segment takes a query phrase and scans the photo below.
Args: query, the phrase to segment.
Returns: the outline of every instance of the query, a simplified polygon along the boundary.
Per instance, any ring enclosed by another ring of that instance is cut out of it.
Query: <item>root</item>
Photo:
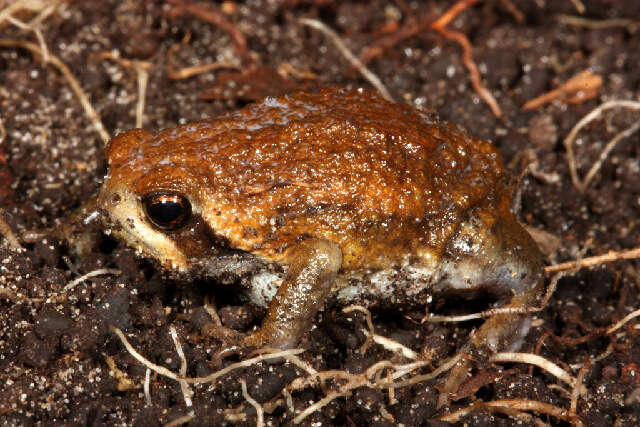
[[[634,110],[640,110],[640,102],[628,100],[613,100],[602,104],[583,117],[570,131],[564,142],[565,147],[567,151],[567,160],[573,185],[582,193],[583,193],[610,153],[618,142],[636,132],[640,127],[640,120],[625,130],[619,133],[607,143],[601,152],[599,158],[587,173],[583,181],[578,174],[576,160],[574,152],[573,145],[579,131],[588,124],[594,120],[601,117],[604,111],[615,108],[624,108]]]
[[[506,412],[509,416],[513,414],[512,410],[523,411],[531,411],[551,416],[567,422],[577,426],[584,426],[584,423],[578,418],[570,414],[570,412],[557,406],[542,402],[522,399],[502,399],[500,400],[485,402],[477,402],[469,406],[439,417],[439,420],[451,423],[459,422],[466,416],[474,410],[483,409],[494,412]]]
[[[339,51],[349,62],[353,67],[357,69],[370,84],[377,89],[381,96],[388,101],[393,102],[394,100],[386,87],[382,82],[378,76],[371,71],[349,50],[344,42],[336,32],[320,21],[313,19],[300,19],[299,22],[304,25],[308,26],[322,32],[325,36],[329,37]]]
[[[480,97],[491,109],[495,117],[501,117],[502,113],[500,106],[487,88],[482,84],[481,77],[476,64],[473,60],[471,44],[466,36],[461,32],[449,30],[446,27],[458,14],[467,9],[480,0],[459,0],[436,21],[432,23],[430,27],[441,34],[442,36],[459,44],[463,51],[462,58],[463,63],[469,72],[472,85],[475,91]]]
[[[244,380],[240,380],[242,394],[246,401],[254,407],[256,411],[256,415],[257,419],[256,423],[256,427],[264,427],[264,410],[262,406],[254,399],[248,394],[246,383]]]
[[[43,57],[43,62],[52,64],[56,68],[57,68],[69,84],[72,90],[78,99],[83,108],[105,145],[109,142],[110,136],[101,120],[99,115],[90,102],[88,97],[82,88],[80,84],[71,71],[58,57],[49,53],[46,59],[45,53],[39,45],[30,42],[4,38],[0,40],[0,47],[13,47],[28,50],[34,54],[39,55]]]

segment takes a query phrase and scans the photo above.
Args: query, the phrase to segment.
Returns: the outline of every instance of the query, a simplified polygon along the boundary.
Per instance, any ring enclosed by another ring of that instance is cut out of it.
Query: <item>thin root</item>
[[[640,22],[623,18],[600,20],[596,20],[575,16],[559,14],[554,18],[561,23],[567,25],[585,28],[592,30],[596,30],[620,27],[624,28],[631,34],[635,33],[640,27]]]
[[[456,31],[449,30],[445,27],[462,12],[478,2],[480,0],[459,0],[438,19],[430,27],[441,34],[442,36],[459,44],[463,51],[462,58],[463,63],[469,71],[471,82],[474,89],[479,96],[491,109],[495,117],[500,117],[502,113],[501,109],[496,100],[490,92],[482,83],[480,74],[477,66],[473,60],[471,45],[467,37],[463,33]]]
[[[578,174],[576,160],[573,145],[579,131],[588,124],[601,116],[604,111],[615,108],[624,108],[634,110],[640,110],[640,102],[628,100],[613,100],[602,104],[590,112],[579,121],[570,131],[564,142],[567,153],[567,160],[573,185],[578,189],[581,193],[585,191],[589,183],[593,177],[598,171],[610,152],[620,140],[631,135],[640,128],[640,121],[636,122],[630,127],[619,133],[611,140],[606,145],[599,157],[587,174],[585,179],[581,180]]]
[[[493,363],[503,363],[507,362],[516,363],[525,363],[537,366],[538,367],[553,375],[570,386],[575,388],[577,383],[576,378],[571,375],[559,366],[545,358],[535,354],[527,353],[503,352],[492,355],[489,360]]]
[[[602,86],[602,76],[593,73],[589,70],[586,70],[572,77],[559,87],[543,94],[525,103],[522,107],[522,111],[531,111],[551,102],[556,99],[561,99],[568,103],[574,104],[583,102],[596,97],[598,93],[598,89]]]
[[[180,68],[175,67],[174,62],[173,55],[180,47],[180,45],[174,45],[169,50],[167,56],[167,74],[170,79],[177,80],[187,79],[197,75],[221,69],[232,69],[239,70],[241,69],[240,65],[229,62],[218,62],[206,64]]]
[[[639,316],[640,316],[640,309],[637,309],[627,315],[617,323],[610,327],[606,330],[606,334],[611,334],[622,327],[623,326],[630,321]]]
[[[145,105],[146,101],[146,93],[149,76],[149,70],[153,67],[153,63],[147,61],[133,60],[125,59],[105,51],[101,56],[102,59],[109,59],[114,61],[127,68],[132,68],[136,71],[138,91],[136,110],[136,128],[140,128],[143,126]]]
[[[472,411],[483,408],[490,411],[494,411],[506,409],[508,410],[531,411],[555,417],[562,420],[577,426],[584,426],[583,422],[578,418],[570,414],[568,410],[544,402],[521,399],[503,399],[499,400],[486,402],[477,402],[467,407],[463,408],[442,416],[437,419],[451,423],[459,422]]]
[[[349,50],[344,42],[336,32],[320,21],[313,19],[305,19],[299,19],[300,23],[315,29],[319,31],[331,39],[331,40],[348,62],[361,73],[363,77],[375,87],[384,99],[393,102],[394,100],[386,87],[382,82],[378,76],[371,71]]]
[[[545,267],[545,273],[555,273],[567,270],[578,270],[586,267],[590,267],[610,262],[621,260],[627,260],[640,258],[640,247],[622,251],[610,251],[605,254],[557,264]]]
[[[246,401],[254,407],[256,411],[256,416],[257,418],[256,423],[256,427],[264,427],[264,410],[262,406],[254,399],[248,394],[246,382],[244,380],[240,380],[242,394]]]
[[[54,65],[67,80],[72,90],[77,97],[85,112],[103,141],[105,145],[109,142],[110,137],[103,124],[98,114],[91,104],[88,97],[85,93],[80,84],[71,71],[57,56],[49,53],[48,61],[44,62]],[[38,45],[33,43],[19,40],[9,39],[0,39],[0,47],[14,47],[28,50],[34,54],[42,56],[44,61],[44,52]]]
[[[172,339],[176,348],[177,353],[181,362],[180,370],[179,373],[182,378],[186,377],[187,365],[187,361],[182,348],[180,341],[179,341],[175,327],[170,326],[169,331]],[[187,382],[180,378],[179,382],[185,403],[185,407],[189,408],[193,405],[192,400],[193,393]]]

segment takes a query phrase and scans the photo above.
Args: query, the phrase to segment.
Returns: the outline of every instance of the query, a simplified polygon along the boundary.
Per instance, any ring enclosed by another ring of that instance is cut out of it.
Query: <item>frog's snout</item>
[[[495,280],[509,287],[514,295],[529,295],[534,299],[539,292],[543,277],[543,257],[537,245],[527,231],[518,223],[513,215],[510,214],[499,219],[494,226],[493,231],[495,242],[493,258],[496,258]]]
[[[542,256],[537,246],[531,237],[517,221],[511,213],[507,212],[495,218],[490,226],[478,220],[463,221],[448,242],[443,258],[442,269],[442,280],[438,287],[443,290],[454,289],[471,292],[484,291],[500,297],[529,296],[532,301],[536,298],[541,287],[543,270]]]

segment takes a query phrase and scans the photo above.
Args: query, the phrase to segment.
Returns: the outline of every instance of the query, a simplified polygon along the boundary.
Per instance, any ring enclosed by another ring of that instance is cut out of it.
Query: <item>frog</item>
[[[250,302],[267,310],[258,329],[242,335],[240,345],[252,347],[292,348],[311,330],[318,312],[329,306],[353,304],[400,308],[425,304],[441,295],[472,296],[483,292],[495,297],[495,306],[515,309],[489,316],[470,339],[470,345],[492,352],[517,347],[528,332],[531,316],[521,313],[539,301],[543,285],[543,258],[536,244],[511,211],[513,188],[498,150],[491,142],[472,136],[457,125],[441,121],[434,112],[416,110],[407,104],[390,102],[367,90],[333,87],[266,98],[235,111],[156,132],[137,128],[115,136],[104,151],[109,169],[95,202],[112,233],[144,256],[158,262],[164,270],[181,277],[203,277],[220,284],[237,283]]]

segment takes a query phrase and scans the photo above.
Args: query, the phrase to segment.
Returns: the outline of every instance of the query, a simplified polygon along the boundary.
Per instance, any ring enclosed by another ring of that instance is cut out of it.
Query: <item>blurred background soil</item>
[[[480,79],[502,111],[499,118],[473,87],[460,44],[430,27],[455,1],[361,1],[299,0],[193,3],[185,1],[54,1],[20,0],[0,2],[0,213],[24,250],[18,252],[5,238],[0,246],[0,425],[63,424],[72,425],[255,424],[262,416],[240,390],[246,380],[248,395],[263,406],[266,425],[290,424],[315,402],[327,399],[300,422],[304,425],[440,425],[439,417],[467,407],[457,418],[470,425],[559,425],[570,424],[637,426],[640,422],[640,329],[633,319],[614,331],[609,327],[640,306],[640,264],[636,259],[597,264],[562,278],[547,307],[535,316],[532,330],[521,350],[545,357],[585,384],[582,394],[544,370],[525,363],[478,364],[452,404],[437,409],[438,390],[444,376],[396,388],[348,387],[343,379],[297,387],[286,384],[309,374],[291,362],[261,363],[235,370],[209,384],[193,385],[190,406],[178,382],[152,372],[147,397],[144,391],[146,368],[129,354],[107,325],[122,329],[137,350],[153,362],[179,373],[182,364],[171,334],[173,328],[185,354],[187,376],[206,376],[222,366],[212,358],[219,343],[201,332],[211,318],[203,304],[212,286],[169,280],[156,266],[107,236],[100,237],[99,252],[78,258],[50,232],[34,235],[33,230],[59,229],[66,217],[97,189],[105,172],[104,139],[136,126],[136,119],[147,129],[161,129],[222,113],[267,96],[331,85],[375,89],[325,34],[300,22],[301,18],[317,19],[336,31],[347,47],[382,81],[395,101],[438,112],[439,116],[495,143],[515,176],[525,171],[520,186],[519,217],[542,244],[549,264],[640,247],[640,146],[638,106],[609,108],[577,133],[572,145],[578,180],[572,179],[565,141],[574,125],[595,108],[609,100],[640,100],[640,2],[607,0],[478,0],[455,16],[446,28],[467,36]],[[362,312],[343,313],[338,306],[321,313],[299,358],[318,371],[333,370],[359,374],[383,359],[400,365],[411,361],[375,342],[364,349],[366,320]],[[404,378],[427,373],[456,353],[479,322],[419,324],[424,313],[372,312],[375,331],[435,360]],[[224,325],[244,332],[259,321],[264,314],[224,289],[215,293],[217,311]],[[105,126],[102,137],[56,61],[66,64]],[[541,402],[557,409],[502,409],[482,404],[507,399]],[[431,312],[458,312],[462,302],[434,302]],[[64,291],[75,278],[107,267],[120,273],[97,274]],[[580,185],[589,170],[601,157],[603,162],[586,185]],[[605,156],[601,154],[609,140],[630,128]]]

